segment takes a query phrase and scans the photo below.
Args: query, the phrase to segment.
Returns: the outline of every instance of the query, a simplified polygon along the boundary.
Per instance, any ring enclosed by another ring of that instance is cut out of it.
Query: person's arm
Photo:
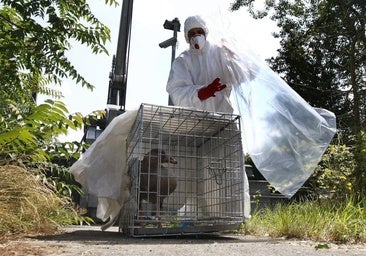
[[[227,78],[230,84],[234,85],[236,84],[240,84],[244,82],[248,82],[255,79],[258,69],[257,65],[256,65],[244,56],[240,56],[232,50],[225,44],[223,44],[221,50],[222,48],[222,64],[227,74]]]
[[[202,103],[198,96],[198,90],[208,85],[195,85],[192,80],[192,77],[190,73],[186,63],[183,58],[178,57],[173,63],[169,76],[166,88],[166,90],[169,94],[173,102],[173,104],[177,106],[202,108]]]

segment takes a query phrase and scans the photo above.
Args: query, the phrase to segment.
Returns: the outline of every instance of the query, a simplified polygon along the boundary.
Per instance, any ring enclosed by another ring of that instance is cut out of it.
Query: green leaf
[[[330,249],[329,245],[327,244],[317,244],[315,247],[315,249],[318,249],[316,250],[321,249]]]

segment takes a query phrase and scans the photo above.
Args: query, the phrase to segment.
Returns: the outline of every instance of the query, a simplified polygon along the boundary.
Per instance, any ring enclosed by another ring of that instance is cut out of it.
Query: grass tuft
[[[272,237],[281,237],[303,239],[308,239],[316,241],[322,241],[342,243],[366,243],[366,215],[365,213],[366,199],[358,201],[351,197],[343,202],[336,202],[329,200],[299,202],[288,204],[278,204],[272,208],[265,208],[253,214],[251,219],[246,222],[245,229],[247,234],[260,235],[268,235]]]
[[[25,169],[17,166],[7,165],[9,166],[0,166],[0,236],[11,234],[49,233],[56,232],[62,226],[72,224],[78,219],[78,214],[71,205],[70,200],[59,197],[40,180]]]

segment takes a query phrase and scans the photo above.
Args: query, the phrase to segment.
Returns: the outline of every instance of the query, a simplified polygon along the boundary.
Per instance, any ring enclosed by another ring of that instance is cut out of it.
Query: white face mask
[[[190,41],[190,45],[192,49],[201,50],[204,48],[206,41],[206,39],[204,35],[195,35],[197,36],[193,36]]]

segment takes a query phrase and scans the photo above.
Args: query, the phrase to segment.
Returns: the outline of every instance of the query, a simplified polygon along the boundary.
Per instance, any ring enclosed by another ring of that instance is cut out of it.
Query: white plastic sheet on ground
[[[123,114],[113,119],[103,132],[81,157],[77,162],[72,165],[69,171],[74,175],[76,181],[79,182],[88,193],[98,197],[97,213],[97,217],[103,221],[110,220],[101,228],[104,230],[110,227],[118,217],[122,208],[130,197],[130,179],[127,172],[126,147],[126,139],[135,120],[137,115],[137,109],[127,111]]]
[[[237,74],[232,72],[232,76],[237,77],[237,82],[233,86],[238,110],[242,118],[242,126],[244,146],[258,169],[271,185],[288,198],[292,197],[313,172],[334,135],[336,131],[336,119],[333,113],[324,109],[314,108],[303,99],[273,71],[262,61],[248,51],[234,55],[229,49],[227,53],[227,63],[229,68],[234,62],[238,65],[242,66],[243,74]]]

